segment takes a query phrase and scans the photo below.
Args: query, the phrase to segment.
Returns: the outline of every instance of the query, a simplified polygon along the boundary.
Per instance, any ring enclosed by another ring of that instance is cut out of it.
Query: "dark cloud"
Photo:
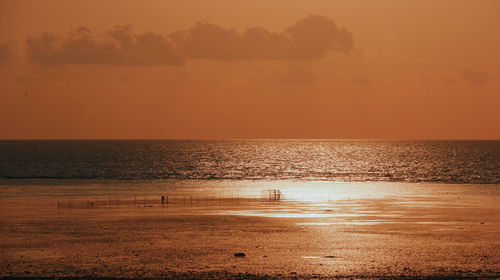
[[[183,59],[169,40],[165,36],[149,32],[138,34],[133,33],[129,26],[118,26],[109,31],[103,36],[95,36],[87,27],[81,27],[63,39],[57,38],[51,34],[45,33],[39,38],[28,37],[27,42],[28,60],[34,62],[46,65],[75,64],[98,64],[121,65],[139,66],[154,65],[179,65],[183,63]]]
[[[9,43],[5,44],[1,44],[0,47],[0,65],[5,64],[6,64],[12,61],[13,57],[14,57],[10,49],[9,44]]]
[[[217,25],[205,22],[198,22],[188,30],[173,32],[165,36],[151,32],[139,34],[134,33],[129,26],[118,26],[100,36],[94,35],[87,27],[81,27],[64,38],[59,38],[47,33],[38,38],[28,37],[27,42],[28,57],[29,61],[46,65],[77,64],[148,65],[181,65],[187,58],[202,59],[227,60],[304,60],[319,59],[327,55],[328,51],[347,53],[354,50],[353,35],[343,27],[339,27],[331,20],[325,17],[311,15],[298,21],[280,33],[271,32],[263,28],[257,27],[251,27],[240,33],[233,29],[221,27]]]
[[[480,86],[488,84],[490,81],[489,73],[484,70],[478,70],[468,69],[468,68],[461,71],[462,75],[466,81],[467,81],[473,85]]]

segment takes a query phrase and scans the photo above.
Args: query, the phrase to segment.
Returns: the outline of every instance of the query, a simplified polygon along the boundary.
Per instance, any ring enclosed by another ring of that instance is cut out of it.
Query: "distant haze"
[[[14,1],[0,0],[0,139],[218,139],[251,138],[390,138],[419,139],[500,139],[500,5],[498,0],[399,1],[324,0],[310,1],[286,0],[267,1],[201,0],[138,1],[126,0],[78,0]]]

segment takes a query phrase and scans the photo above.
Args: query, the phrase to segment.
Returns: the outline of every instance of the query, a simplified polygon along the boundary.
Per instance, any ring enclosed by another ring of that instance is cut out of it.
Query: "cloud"
[[[302,60],[319,59],[326,56],[328,51],[334,51],[346,53],[354,49],[353,35],[343,27],[339,29],[334,22],[325,17],[311,15],[300,20],[280,33],[274,33],[260,27],[251,27],[240,33],[233,29],[225,28],[210,23],[202,22],[196,23],[191,29],[170,34],[171,38],[176,41],[180,49],[186,57],[206,59],[225,60]]]
[[[166,36],[151,32],[137,34],[133,32],[129,26],[117,26],[103,35],[95,35],[87,27],[80,27],[74,32],[69,32],[65,38],[60,38],[48,33],[37,38],[29,37],[27,41],[28,61],[47,65],[76,64],[102,64],[140,66],[151,65],[182,65],[186,59],[241,60],[305,60],[320,59],[324,57],[331,51],[335,52],[348,53],[354,50],[354,43],[352,34],[345,27],[339,27],[331,20],[325,17],[311,15],[302,19],[279,33],[272,32],[260,27],[251,27],[242,32],[205,22],[197,22],[189,29],[169,33]]]
[[[18,76],[14,78],[13,79],[14,82],[25,84],[29,83],[33,80],[28,76],[24,76],[25,75],[21,76]]]
[[[351,77],[350,79],[351,83],[352,83],[359,86],[368,86],[372,84],[372,81],[368,75],[364,73],[362,73]]]
[[[0,47],[0,65],[5,64],[6,64],[12,61],[13,57],[14,57],[10,49],[9,44],[9,43],[5,44],[1,44]]]
[[[455,84],[455,79],[453,77],[449,76],[444,76],[443,79],[444,82],[451,85],[451,84]]]
[[[102,36],[96,36],[87,27],[79,27],[76,32],[68,33],[67,37],[63,39],[57,38],[53,35],[45,33],[39,38],[28,37],[27,42],[28,61],[48,65],[75,64],[97,64],[120,65],[138,66],[157,65],[179,65],[183,63],[183,59],[169,40],[165,36],[149,32],[138,34],[133,33],[129,26],[117,26]]]
[[[490,81],[490,77],[488,73],[484,70],[478,70],[468,69],[468,68],[461,71],[462,75],[466,81],[467,81],[473,85],[478,86],[482,86],[488,84]]]
[[[319,78],[316,71],[312,66],[305,63],[299,62],[301,63],[294,62],[286,67],[286,71],[280,71],[276,73],[276,81],[280,83],[287,84],[312,84],[318,81]]]

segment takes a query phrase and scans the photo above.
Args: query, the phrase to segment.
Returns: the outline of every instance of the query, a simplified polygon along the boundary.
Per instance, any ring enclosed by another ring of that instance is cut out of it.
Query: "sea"
[[[397,141],[375,140],[241,140],[213,141],[183,140],[78,140],[58,141],[48,140],[44,141],[0,141],[0,178],[2,182],[39,179],[64,180],[185,180],[304,181],[355,182],[428,182],[462,184],[500,184],[500,141]]]
[[[498,213],[498,199],[500,195],[500,141],[398,141],[376,140],[237,140],[215,141],[181,140],[116,140],[52,141],[0,141],[0,211],[12,215],[29,211],[33,215],[88,215],[88,208],[102,212],[120,210],[123,216],[133,206],[135,214],[150,212],[139,210],[151,206],[152,212],[162,208],[162,214],[244,215],[283,218],[318,218],[333,217],[343,223],[373,223],[366,213],[376,217],[395,216],[404,207],[405,211],[416,210],[415,215],[427,215],[427,209],[492,209],[490,213]],[[167,201],[168,209],[160,207]],[[434,219],[434,213],[425,219]],[[280,203],[268,203],[277,199]]]

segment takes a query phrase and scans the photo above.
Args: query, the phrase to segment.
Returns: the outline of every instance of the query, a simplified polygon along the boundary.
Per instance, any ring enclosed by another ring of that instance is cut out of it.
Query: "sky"
[[[252,138],[411,139],[500,139],[500,0],[408,0],[272,0],[158,0],[142,1],[120,0],[0,0],[0,139],[229,139]]]

